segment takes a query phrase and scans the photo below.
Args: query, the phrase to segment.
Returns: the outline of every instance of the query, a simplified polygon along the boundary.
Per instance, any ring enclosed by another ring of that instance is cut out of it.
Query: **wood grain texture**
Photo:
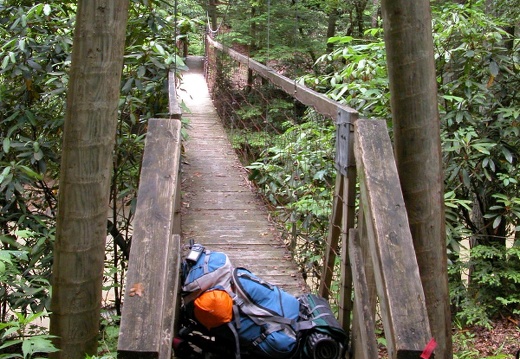
[[[168,75],[168,95],[169,111],[169,115],[170,119],[181,119],[182,113],[177,94],[176,82],[175,73],[174,71],[170,71]]]
[[[118,346],[119,357],[166,358],[171,357],[171,342],[173,335],[173,324],[176,302],[180,261],[180,234],[172,235],[175,230],[179,178],[180,150],[180,121],[174,120],[150,119],[148,126],[148,132],[143,159],[134,225],[134,231],[127,275],[124,302]],[[140,293],[133,293],[137,287]]]
[[[363,255],[359,237],[356,229],[349,230],[349,255],[352,268],[354,292],[353,337],[352,342],[354,357],[356,359],[373,359],[378,357],[378,353],[377,342],[375,332],[375,322],[372,307],[369,288],[365,271],[365,262]]]
[[[371,255],[374,266],[376,283],[390,358],[417,358],[431,338],[423,290],[402,194],[392,149],[385,122],[377,120],[360,120],[356,122],[355,156],[360,182],[361,202],[365,217]]]

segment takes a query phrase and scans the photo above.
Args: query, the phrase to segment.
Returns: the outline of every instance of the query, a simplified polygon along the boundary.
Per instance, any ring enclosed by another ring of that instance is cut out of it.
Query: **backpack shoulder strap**
[[[231,321],[227,325],[234,337],[235,345],[235,351],[234,349],[235,355],[235,359],[241,359],[240,351],[240,347],[239,336],[237,330]]]

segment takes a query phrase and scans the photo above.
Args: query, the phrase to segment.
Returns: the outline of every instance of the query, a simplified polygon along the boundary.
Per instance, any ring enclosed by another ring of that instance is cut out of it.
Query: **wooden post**
[[[353,122],[357,119],[357,114],[352,112],[339,109],[336,124],[336,155],[335,164],[337,171],[333,204],[332,214],[330,219],[326,250],[324,256],[324,261],[319,290],[320,297],[328,298],[330,293],[330,286],[332,281],[333,271],[340,234],[343,233],[354,226],[355,212],[355,187],[356,179],[353,149]],[[347,214],[342,212],[347,210]],[[348,259],[346,264],[348,267]]]
[[[370,251],[366,226],[364,213],[361,209],[358,214],[357,233],[359,240],[359,244],[361,248],[362,257],[364,262],[364,268],[368,289],[370,303],[370,307],[372,314],[375,318],[376,313],[377,301],[377,291],[375,281],[374,272],[374,268],[371,256]],[[360,204],[360,208],[363,208],[362,204]]]
[[[407,216],[392,148],[385,121],[359,119],[355,125],[355,155],[360,180],[361,200],[366,221],[370,250],[375,272],[376,283],[389,355],[393,359],[418,358],[424,348],[431,338],[426,306]]]
[[[182,115],[182,111],[178,101],[176,87],[176,75],[174,71],[170,71],[168,77],[168,88],[169,110],[169,115],[170,119],[179,119],[180,121]]]
[[[351,315],[353,305],[352,300],[352,272],[348,253],[349,245],[349,230],[355,226],[356,183],[357,179],[354,152],[354,124],[358,117],[357,113],[339,110],[338,117],[338,125],[340,128],[337,135],[337,143],[336,166],[337,170],[344,174],[343,186],[344,186],[343,202],[342,247],[340,302],[339,320],[346,332],[350,333]]]
[[[331,281],[332,281],[333,271],[336,255],[335,251],[338,245],[342,227],[343,211],[343,206],[342,202],[343,198],[343,176],[339,173],[337,173],[334,194],[332,212],[329,224],[328,234],[323,266],[322,273],[320,280],[319,295],[327,299],[329,298]]]
[[[180,133],[181,125],[180,121],[163,119],[150,119],[143,159],[134,226],[134,230],[127,276],[118,347],[118,358],[170,358],[174,332],[175,312],[178,306],[178,294],[180,263],[180,236],[172,233],[179,231],[176,227],[175,212],[178,207],[178,192],[181,138]]]
[[[341,257],[341,267],[339,309],[338,318],[344,330],[348,333],[350,333],[351,315],[353,307],[352,296],[352,270],[349,255],[349,229],[354,227],[354,213],[352,208],[349,208],[349,204],[353,191],[352,186],[355,192],[355,181],[351,181],[347,177],[343,177],[343,185],[345,188],[345,192],[343,198],[343,215]]]
[[[353,359],[373,359],[378,357],[377,342],[375,334],[375,322],[370,295],[370,290],[365,272],[365,268],[366,262],[363,257],[363,250],[360,244],[360,240],[356,229],[350,229],[349,238],[349,252],[353,275],[354,297],[353,329],[352,342]]]

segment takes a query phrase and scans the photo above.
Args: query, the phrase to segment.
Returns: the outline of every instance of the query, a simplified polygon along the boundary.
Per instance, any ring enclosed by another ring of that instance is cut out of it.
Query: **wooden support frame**
[[[350,332],[350,318],[352,311],[352,303],[351,299],[352,289],[352,273],[348,253],[349,231],[355,224],[356,177],[356,168],[354,163],[353,138],[354,123],[357,119],[357,114],[339,109],[336,125],[336,157],[335,164],[337,170],[332,215],[330,221],[322,274],[320,282],[319,294],[325,298],[329,297],[333,271],[340,234],[342,236],[341,265],[341,278],[339,320],[346,332]]]
[[[143,159],[134,225],[134,231],[126,282],[125,293],[118,346],[118,358],[171,358],[172,341],[175,328],[174,321],[176,317],[175,312],[179,305],[179,279],[181,246],[180,242],[179,197],[180,185],[181,121],[164,119],[150,119]]]
[[[375,322],[370,295],[370,288],[365,270],[366,265],[357,229],[349,229],[349,255],[354,279],[353,282],[355,295],[354,300],[352,354],[354,354],[353,358],[358,359],[373,359],[378,357],[378,353],[377,342],[375,332]]]
[[[336,256],[335,249],[338,245],[340,236],[342,232],[343,209],[344,191],[344,187],[343,185],[344,181],[343,176],[337,173],[334,193],[332,214],[330,220],[325,254],[322,274],[320,279],[319,295],[327,299],[330,294],[330,286],[332,281],[333,271]]]
[[[391,359],[405,359],[418,358],[431,337],[424,295],[407,216],[392,148],[385,121],[359,119],[355,125],[355,156],[359,177],[362,209],[364,213],[371,260],[374,266],[374,272],[389,355]]]

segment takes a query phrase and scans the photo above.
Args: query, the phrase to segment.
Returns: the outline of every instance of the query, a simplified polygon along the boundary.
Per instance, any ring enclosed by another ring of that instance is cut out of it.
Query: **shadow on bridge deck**
[[[267,210],[247,180],[247,173],[239,161],[228,139],[211,99],[203,73],[203,57],[189,57],[186,62],[191,70],[184,74],[179,94],[191,112],[183,115],[190,119],[189,137],[185,144],[185,155],[182,167],[182,210],[181,223],[184,242],[192,239],[212,250],[222,251],[228,254],[234,267],[245,267],[265,280],[280,286],[294,295],[307,291],[305,283],[274,227],[269,221]]]

